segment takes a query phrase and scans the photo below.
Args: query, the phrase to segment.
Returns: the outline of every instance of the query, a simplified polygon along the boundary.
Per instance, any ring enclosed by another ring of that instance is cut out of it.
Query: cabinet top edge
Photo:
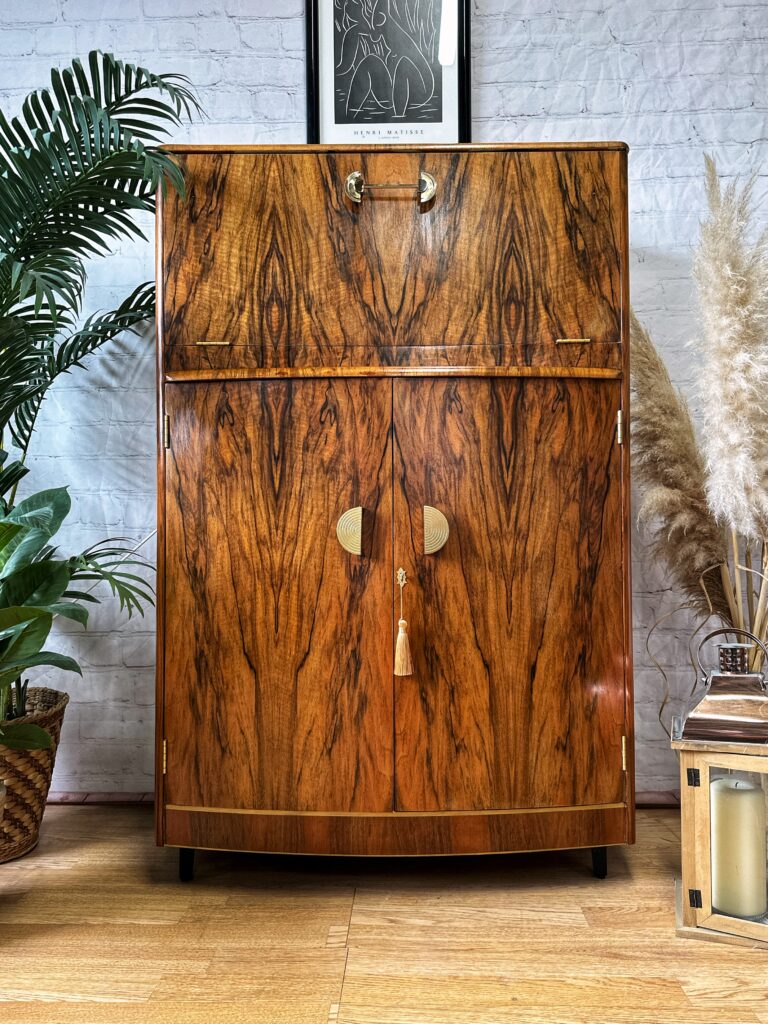
[[[472,143],[450,144],[401,144],[397,145],[377,144],[346,144],[340,145],[290,144],[258,145],[253,144],[186,144],[182,143],[168,144],[161,147],[162,151],[174,153],[238,153],[243,154],[272,153],[300,154],[401,152],[405,153],[424,152],[522,152],[541,151],[546,152],[569,151],[617,151],[628,152],[629,147],[627,143],[619,141],[586,142],[540,143]]]

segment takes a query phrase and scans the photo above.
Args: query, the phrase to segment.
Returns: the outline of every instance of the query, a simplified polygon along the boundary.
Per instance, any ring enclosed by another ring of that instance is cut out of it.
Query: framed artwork
[[[470,141],[470,0],[307,0],[307,100],[308,142],[331,144],[344,143],[453,143]]]

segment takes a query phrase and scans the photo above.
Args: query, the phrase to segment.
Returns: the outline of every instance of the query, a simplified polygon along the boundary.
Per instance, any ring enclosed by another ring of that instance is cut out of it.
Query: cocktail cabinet
[[[604,847],[634,841],[629,557],[628,336],[626,146],[599,144],[426,147],[170,147],[186,175],[186,197],[165,197],[158,213],[159,487],[157,758],[157,842],[180,848],[185,877],[194,848],[362,855],[429,855],[593,847],[595,873],[604,873]],[[395,646],[400,616],[407,620],[411,674],[395,676]]]

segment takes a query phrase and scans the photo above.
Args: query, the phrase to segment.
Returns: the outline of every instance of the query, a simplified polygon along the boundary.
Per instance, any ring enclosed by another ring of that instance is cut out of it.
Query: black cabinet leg
[[[599,879],[603,879],[607,877],[608,870],[607,859],[607,846],[593,847],[591,851],[592,859],[592,869],[594,877]]]
[[[194,877],[195,850],[191,848],[179,848],[179,880],[182,882],[191,882]]]

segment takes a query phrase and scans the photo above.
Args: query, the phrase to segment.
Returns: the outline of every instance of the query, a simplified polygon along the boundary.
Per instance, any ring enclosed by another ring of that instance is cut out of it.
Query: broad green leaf
[[[54,614],[44,609],[29,607],[0,609],[0,664],[0,672],[4,675],[19,662],[26,663],[28,659],[37,657],[41,651],[51,630]]]
[[[7,514],[6,519],[30,527],[24,535],[18,535],[11,540],[4,551],[9,553],[0,573],[0,580],[7,578],[10,574],[31,563],[52,536],[56,533],[71,507],[71,500],[66,488],[57,488],[39,492],[26,498]]]
[[[66,487],[62,487],[43,490],[32,495],[18,503],[6,517],[7,520],[42,529],[47,529],[49,537],[55,534],[71,509],[71,500]]]
[[[20,674],[30,668],[40,666],[46,666],[59,668],[65,671],[72,671],[82,676],[82,671],[78,663],[72,658],[50,651],[42,651],[38,654],[27,658],[15,660],[4,660],[0,664],[0,686],[6,685]]]
[[[77,622],[84,627],[87,627],[89,611],[76,603],[64,601],[61,601],[46,605],[46,610],[51,612],[55,616],[61,616]]]
[[[49,733],[38,726],[30,723],[22,723],[16,724],[11,722],[5,724],[0,730],[0,744],[12,749],[50,749],[52,740]]]
[[[21,524],[6,520],[0,520],[0,557],[11,540],[11,539],[21,532],[24,528]]]
[[[0,608],[0,639],[12,632],[16,627],[20,627],[31,621],[52,615],[47,609],[43,609],[30,606],[16,606],[12,607]]]
[[[6,607],[27,605],[39,607],[48,605],[59,600],[67,589],[70,579],[70,573],[67,561],[46,560],[35,562],[5,576],[0,585],[0,607]]]

